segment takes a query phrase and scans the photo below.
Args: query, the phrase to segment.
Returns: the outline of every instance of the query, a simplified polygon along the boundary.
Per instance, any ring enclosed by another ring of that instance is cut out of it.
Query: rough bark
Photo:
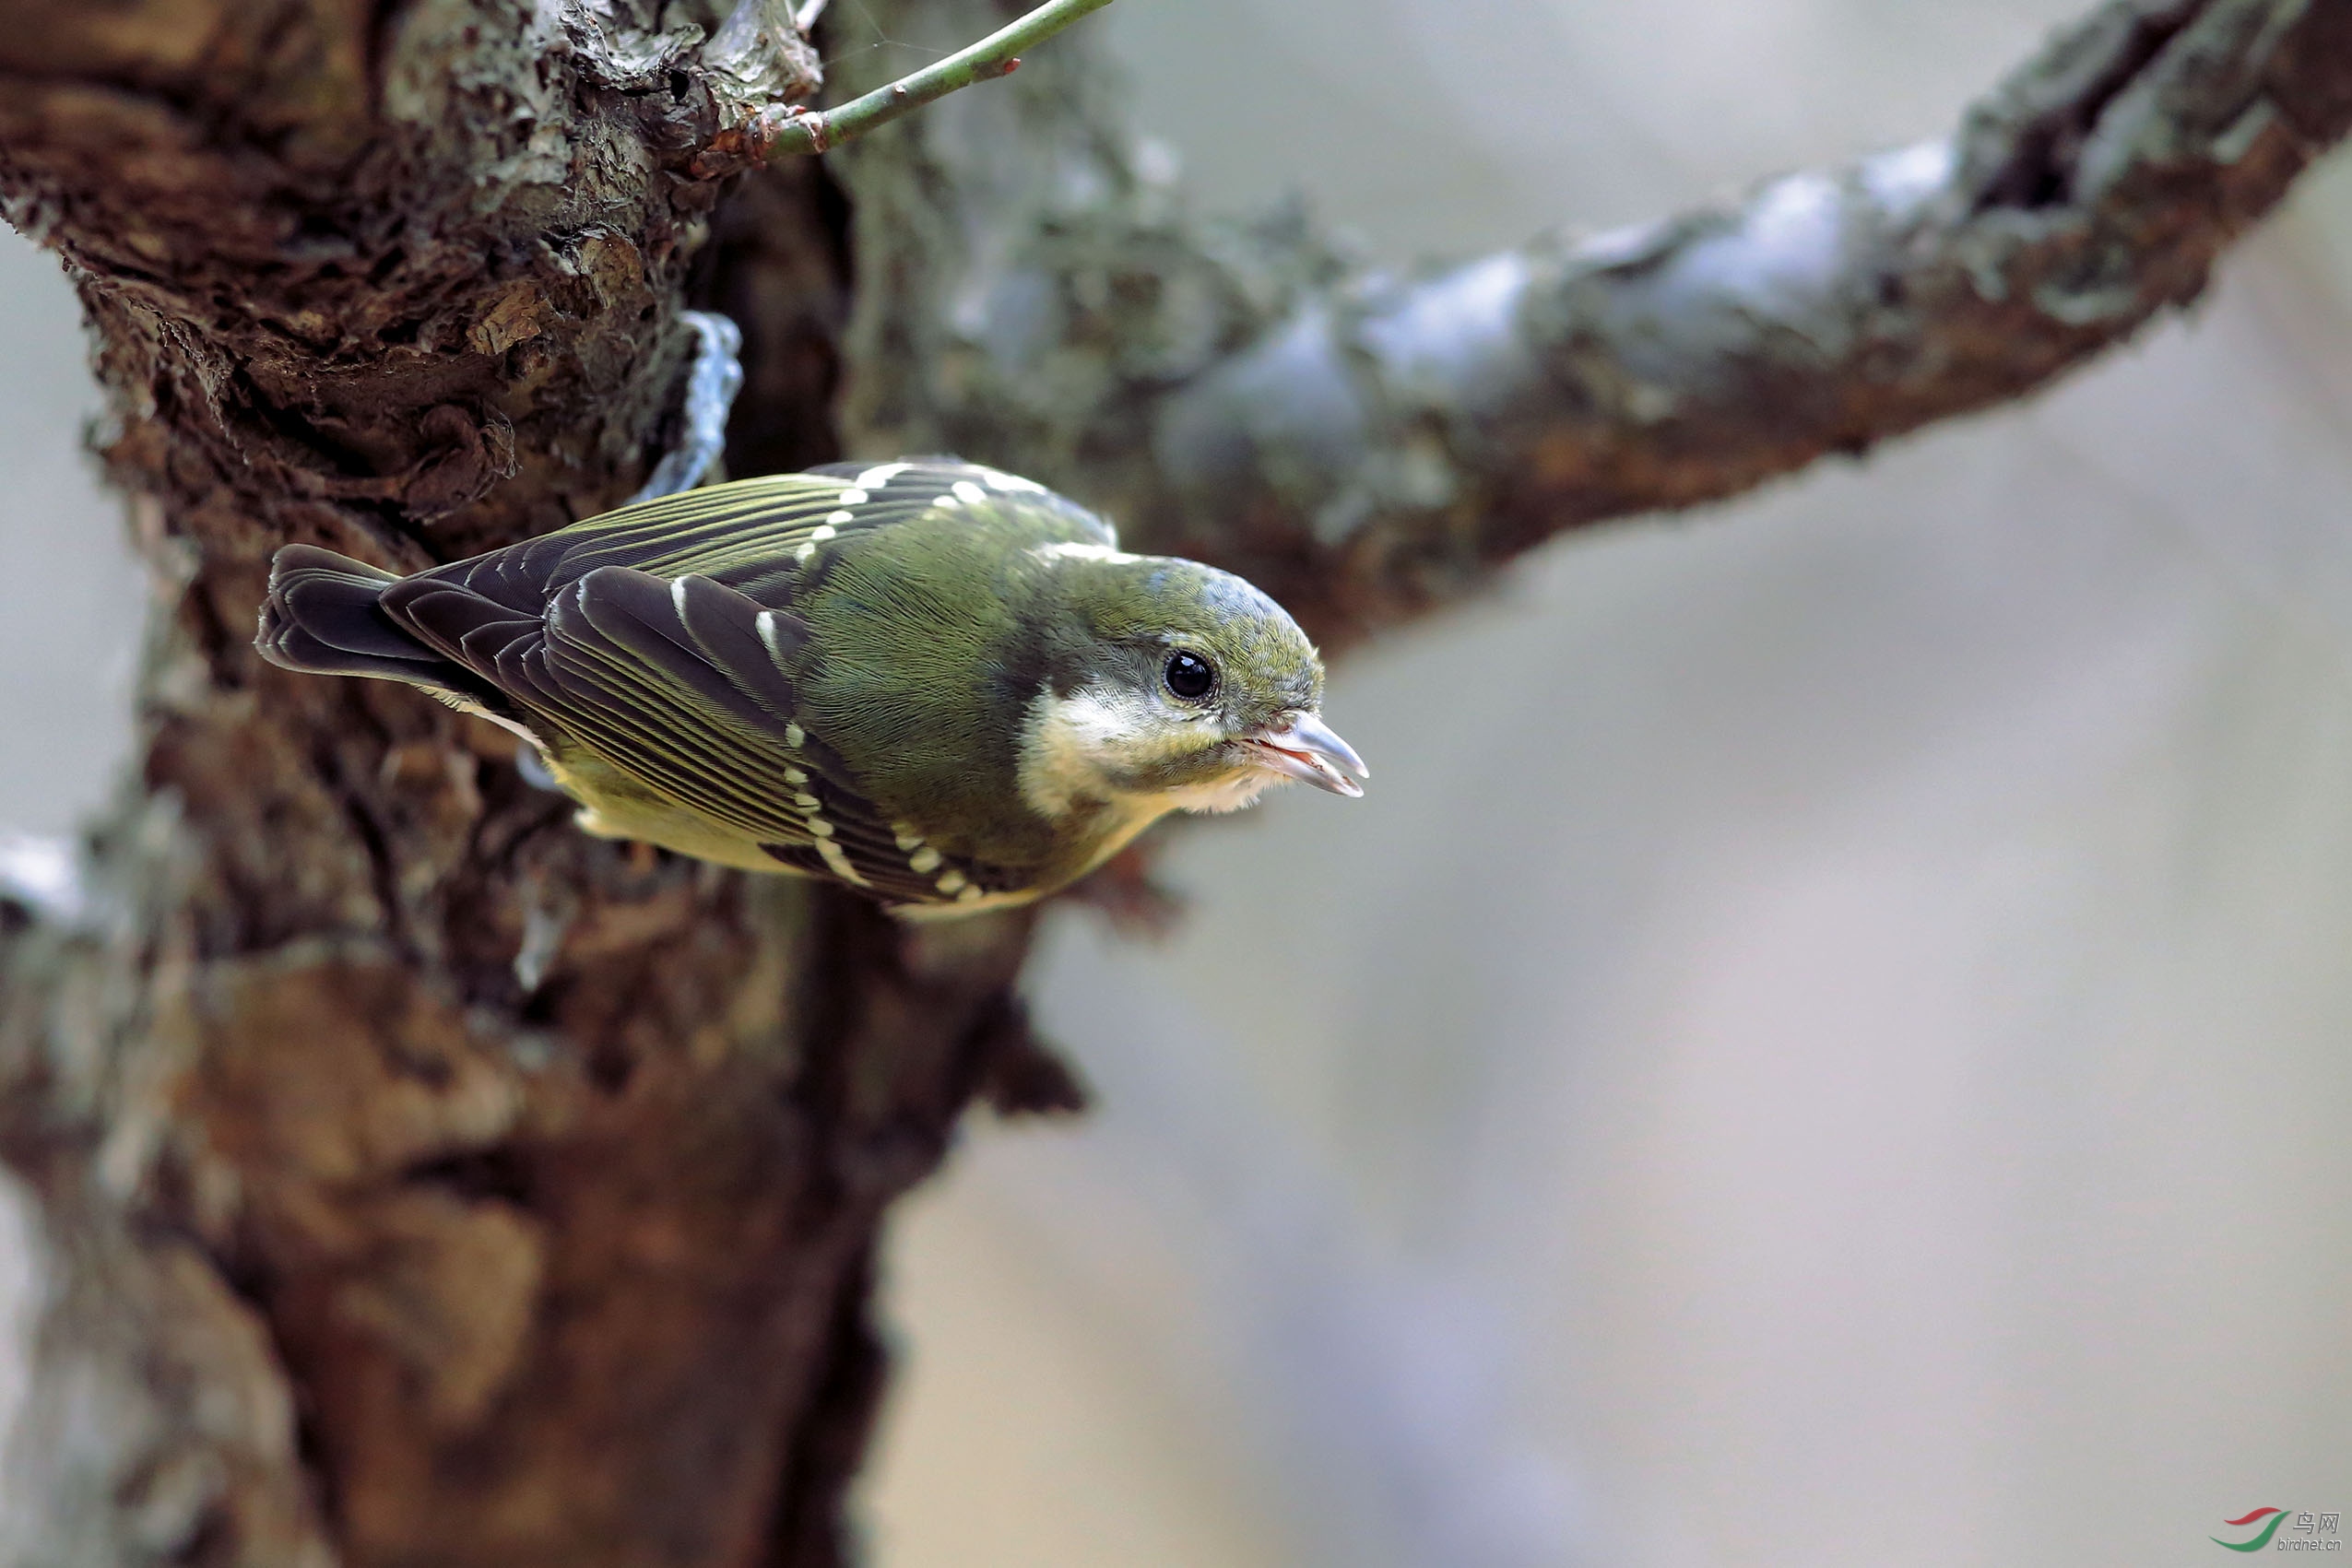
[[[2012,77],[1948,146],[1770,185],[1743,206],[1582,245],[1550,242],[1432,280],[1350,277],[1298,222],[1208,229],[1130,158],[1081,30],[1038,53],[1014,78],[941,103],[832,157],[753,176],[722,206],[693,162],[806,78],[763,0],[722,35],[716,9],[632,0],[413,0],[397,7],[152,0],[100,9],[0,5],[0,184],[11,220],[58,248],[82,288],[116,422],[104,442],[157,577],[140,777],[99,833],[86,919],[0,919],[0,1149],[36,1197],[50,1281],[29,1418],[1,1478],[0,1557],[30,1564],[820,1564],[841,1560],[840,1504],[881,1379],[865,1310],[876,1231],[890,1200],[935,1165],[965,1103],[1068,1104],[1071,1085],[1032,1043],[1009,991],[1029,928],[1019,916],[904,931],[857,902],[584,839],[515,773],[504,737],[384,683],[307,680],[261,666],[246,642],[269,550],[302,537],[406,569],[553,526],[626,495],[670,433],[689,296],[743,323],[750,380],[729,438],[737,472],[943,448],[1004,463],[1107,504],[1136,536],[1245,569],[1341,644],[1462,592],[1541,536],[1600,518],[1697,501],[2027,390],[2198,291],[2216,255],[2352,117],[2352,0],[2216,0],[2107,7]],[[868,0],[892,37],[952,48],[1004,19],[993,0]]]
[[[56,1299],[41,1329],[30,1419],[6,1468],[11,1560],[32,1562],[819,1563],[839,1560],[838,1502],[880,1380],[863,1315],[876,1222],[887,1200],[927,1171],[991,1062],[1020,1060],[1019,1015],[1006,996],[1025,926],[1004,919],[912,937],[857,902],[583,839],[561,801],[521,782],[503,737],[396,687],[288,678],[252,654],[249,631],[270,551],[302,537],[407,569],[558,525],[625,497],[662,447],[689,339],[675,321],[718,190],[682,166],[733,119],[808,85],[805,50],[711,45],[682,9],[425,3],[386,11],[326,5],[9,7],[0,36],[0,166],[13,222],[57,246],[82,290],[116,420],[104,452],[135,505],[162,601],[141,689],[142,777],[100,836],[96,929],[20,931],[9,944],[6,1154],[38,1197]],[[810,166],[723,223],[703,282],[747,317],[762,354],[759,460],[832,457],[826,324],[839,312],[842,209]]]

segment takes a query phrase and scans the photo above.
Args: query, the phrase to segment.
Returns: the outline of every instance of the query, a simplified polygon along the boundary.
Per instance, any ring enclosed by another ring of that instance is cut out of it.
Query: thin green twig
[[[832,110],[813,112],[798,106],[764,112],[745,131],[726,133],[694,161],[697,174],[714,174],[774,156],[821,153],[961,88],[1011,73],[1024,50],[1056,34],[1112,0],[1046,0],[1011,24],[940,61]]]

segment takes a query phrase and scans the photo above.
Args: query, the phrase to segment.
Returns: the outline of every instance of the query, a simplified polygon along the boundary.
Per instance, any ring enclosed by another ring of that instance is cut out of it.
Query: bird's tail
[[[470,696],[477,683],[387,615],[380,602],[385,588],[402,579],[397,575],[317,547],[296,544],[283,547],[275,555],[255,642],[257,651],[273,664],[300,672],[375,677]]]

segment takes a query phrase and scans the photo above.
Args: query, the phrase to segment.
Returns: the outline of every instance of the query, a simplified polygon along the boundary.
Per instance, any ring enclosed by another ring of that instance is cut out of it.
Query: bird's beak
[[[1347,797],[1359,797],[1365,793],[1358,780],[1368,779],[1368,769],[1356,752],[1316,714],[1298,714],[1288,726],[1245,737],[1260,766]]]

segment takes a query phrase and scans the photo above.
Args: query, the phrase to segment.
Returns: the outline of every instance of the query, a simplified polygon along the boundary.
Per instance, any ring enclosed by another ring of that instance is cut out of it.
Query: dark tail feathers
[[[379,602],[386,586],[401,580],[397,575],[317,547],[297,544],[281,548],[273,559],[267,595],[260,613],[255,649],[271,663],[295,671],[390,678],[472,697],[476,683],[387,616]]]

